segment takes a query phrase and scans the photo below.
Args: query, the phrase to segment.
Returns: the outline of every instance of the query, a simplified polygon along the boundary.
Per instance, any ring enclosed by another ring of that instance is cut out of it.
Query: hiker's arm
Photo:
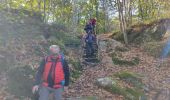
[[[64,60],[64,65],[63,69],[64,67],[65,79],[65,86],[68,86],[69,84],[69,79],[70,75],[69,68],[68,64],[66,60]]]
[[[45,61],[45,60],[44,58],[41,62],[39,67],[38,68],[38,72],[36,73],[35,80],[35,85],[39,85],[41,82],[42,75],[44,71]]]

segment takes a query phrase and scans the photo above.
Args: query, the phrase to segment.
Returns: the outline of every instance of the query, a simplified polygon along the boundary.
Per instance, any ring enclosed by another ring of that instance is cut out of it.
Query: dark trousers
[[[94,52],[93,43],[89,42],[86,42],[86,50],[87,48],[86,55],[88,56],[92,56]]]

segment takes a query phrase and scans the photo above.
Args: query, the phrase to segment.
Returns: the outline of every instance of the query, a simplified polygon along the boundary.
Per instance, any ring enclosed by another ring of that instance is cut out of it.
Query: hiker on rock
[[[38,71],[35,78],[35,84],[32,89],[32,92],[35,93],[37,91],[39,91],[39,100],[48,100],[49,96],[50,93],[54,93],[55,100],[61,100],[62,98],[62,96],[63,88],[69,85],[69,68],[67,62],[64,57],[63,54],[60,53],[60,49],[58,45],[53,45],[49,47],[50,55],[44,58],[41,63],[38,69]]]

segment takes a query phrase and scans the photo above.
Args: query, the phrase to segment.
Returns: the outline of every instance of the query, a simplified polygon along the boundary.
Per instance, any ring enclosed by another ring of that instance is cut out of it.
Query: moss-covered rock
[[[144,50],[148,53],[146,54],[156,57],[160,57],[163,49],[166,43],[164,42],[159,42],[156,41],[152,42],[144,43],[143,46]],[[169,55],[169,54],[168,53],[168,55]]]
[[[125,86],[119,85],[122,83],[118,80],[112,80],[111,78],[105,77],[107,78],[99,78],[96,82],[97,85],[102,88],[112,93],[116,94],[121,95],[123,96],[125,100],[140,100],[138,99],[142,96],[144,96],[143,92],[142,92],[139,90],[132,87],[130,88]]]
[[[143,89],[144,85],[142,82],[141,78],[143,77],[139,74],[125,71],[123,72],[119,72],[113,75],[117,77],[118,77],[122,80],[133,85],[134,87],[139,89]]]
[[[156,20],[152,22],[148,23],[141,23],[141,24],[139,23],[135,25],[133,25],[129,28],[126,30],[129,43],[142,44],[148,42],[156,41],[160,41],[163,37],[167,30],[167,26],[169,26],[170,19],[159,19],[161,20]],[[111,37],[116,40],[121,41],[123,41],[123,34],[120,32],[115,32]]]

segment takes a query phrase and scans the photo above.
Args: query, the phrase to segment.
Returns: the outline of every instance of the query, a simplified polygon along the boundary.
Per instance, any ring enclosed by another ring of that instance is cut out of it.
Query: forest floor
[[[98,87],[97,87],[95,83],[98,78],[101,78],[111,76],[115,73],[118,72],[123,71],[127,71],[139,73],[139,74],[144,75],[143,79],[142,79],[145,85],[146,84],[147,85],[149,89],[147,93],[146,94],[148,98],[148,100],[170,100],[170,77],[169,72],[170,74],[170,68],[165,64],[169,63],[170,59],[168,59],[160,64],[160,60],[149,55],[141,48],[134,47],[130,47],[130,50],[126,52],[123,52],[122,55],[125,59],[128,59],[133,57],[137,57],[140,59],[140,63],[138,65],[132,66],[126,66],[114,65],[111,59],[108,55],[107,53],[104,53],[102,57],[103,60],[97,65],[94,67],[87,66],[86,70],[83,73],[75,83],[70,86],[69,87],[68,91],[65,93],[65,97],[72,97],[87,96],[96,97],[100,100],[123,100],[123,96],[113,94],[102,89]],[[99,38],[107,38],[106,34],[105,36],[99,36]]]
[[[83,67],[85,67],[82,73],[78,79],[72,84],[68,87],[68,90],[64,92],[64,98],[73,98],[68,100],[80,100],[78,99],[74,99],[77,97],[93,97],[98,99],[96,100],[123,100],[123,96],[118,95],[108,92],[105,90],[100,88],[95,84],[97,79],[100,78],[111,76],[115,73],[117,72],[124,71],[129,71],[138,73],[144,76],[142,80],[148,87],[149,90],[146,93],[147,97],[148,95],[148,100],[170,100],[170,69],[168,65],[166,64],[170,63],[170,59],[166,59],[160,66],[159,59],[149,55],[141,46],[141,48],[137,47],[129,46],[129,50],[121,53],[122,57],[123,58],[128,60],[129,58],[138,57],[140,60],[139,64],[134,66],[125,66],[117,65],[113,64],[112,59],[109,55],[109,53],[107,52],[103,52],[101,56],[102,56],[101,62],[95,66],[88,65]],[[12,52],[12,56],[7,56],[7,58],[11,58],[13,55],[15,59],[16,58],[19,57],[17,61],[17,63],[21,63],[37,66],[38,62],[38,60],[39,62],[41,57],[40,56],[36,56],[36,54],[33,54],[33,47],[40,47],[36,45],[38,45],[42,43],[42,38],[34,38],[36,32],[36,37],[38,34],[39,36],[42,31],[37,27],[31,26],[32,24],[28,27],[27,28],[27,23],[19,22],[14,22],[13,26],[12,23],[8,23],[7,24],[8,20],[2,20],[6,18],[0,13],[0,25],[1,25],[0,29],[0,33],[1,37],[5,38],[5,42],[7,43],[7,47],[3,47],[3,45],[1,45],[0,57],[0,61],[3,56],[8,55]],[[29,98],[19,99],[16,96],[12,95],[6,91],[8,78],[6,73],[2,72],[0,76],[0,100],[30,100]],[[79,56],[79,54],[74,49],[70,55],[71,56]],[[109,39],[107,35],[101,35],[97,37],[100,39]],[[25,35],[27,35],[24,37],[18,37],[17,33],[21,34],[25,33],[26,29],[28,29]],[[12,37],[9,37],[11,33],[9,32],[16,32],[16,34],[14,34],[15,38],[12,38],[12,40],[8,41]],[[37,62],[33,64],[32,63],[32,61]],[[8,32],[8,35],[4,34]],[[8,51],[8,50],[13,50],[9,52]],[[16,23],[21,23],[19,24],[14,24]],[[25,27],[25,29],[21,28]],[[31,93],[31,89],[30,87],[30,91]],[[18,29],[17,31],[15,30]],[[33,29],[35,30],[30,30]]]

